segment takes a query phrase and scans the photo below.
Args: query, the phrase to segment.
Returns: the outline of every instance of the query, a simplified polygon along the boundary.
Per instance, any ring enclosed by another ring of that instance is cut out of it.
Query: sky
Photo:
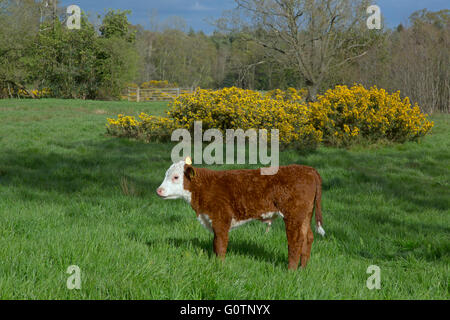
[[[196,31],[202,31],[209,35],[215,28],[208,22],[221,17],[223,11],[232,9],[236,7],[234,0],[59,0],[64,7],[73,4],[77,5],[84,11],[90,13],[94,16],[97,14],[104,14],[106,9],[128,9],[133,12],[129,17],[131,24],[140,24],[147,28],[151,28],[150,17],[156,13],[157,21],[162,24],[165,20],[170,21],[170,17],[177,16],[181,17],[186,21],[187,28],[191,27]],[[446,9],[450,9],[450,0],[375,0],[375,3],[380,6],[381,12],[385,18],[387,27],[392,28],[401,23],[405,24],[407,22],[409,15],[415,11],[426,8],[431,11]]]

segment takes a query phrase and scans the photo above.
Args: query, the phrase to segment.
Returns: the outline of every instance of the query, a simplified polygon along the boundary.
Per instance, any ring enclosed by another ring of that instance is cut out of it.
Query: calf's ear
[[[185,165],[184,172],[185,176],[190,180],[192,180],[195,175],[195,169],[190,165]]]

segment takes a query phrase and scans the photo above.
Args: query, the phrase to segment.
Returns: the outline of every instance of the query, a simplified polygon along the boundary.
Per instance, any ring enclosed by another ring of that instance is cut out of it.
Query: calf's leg
[[[228,244],[228,233],[224,234],[220,233],[215,233],[214,236],[214,244],[213,242],[214,250],[215,254],[223,261],[225,257]]]
[[[289,220],[285,220],[285,224],[287,237],[288,247],[288,269],[293,270],[297,269],[300,258],[303,241],[303,238],[301,232],[301,224],[296,221]]]
[[[310,222],[305,221],[306,227],[307,227],[306,238],[303,242],[303,244],[301,254],[301,268],[305,268],[309,260],[310,256],[311,249],[314,238],[312,230],[310,224]]]
[[[230,226],[228,223],[228,225],[223,223],[219,223],[214,225],[213,224],[214,238],[213,246],[216,256],[218,257],[222,260],[224,260],[226,253],[228,244],[229,236],[228,238]]]

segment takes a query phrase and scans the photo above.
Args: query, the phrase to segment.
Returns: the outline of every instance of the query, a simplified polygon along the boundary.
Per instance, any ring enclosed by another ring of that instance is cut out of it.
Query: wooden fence
[[[140,102],[147,101],[168,101],[172,100],[176,98],[181,94],[188,93],[192,93],[194,90],[191,88],[148,88],[128,87],[128,91],[127,95],[128,97],[128,101]]]

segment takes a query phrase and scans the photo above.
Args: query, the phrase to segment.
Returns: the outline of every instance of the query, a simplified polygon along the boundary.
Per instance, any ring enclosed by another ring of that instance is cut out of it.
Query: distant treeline
[[[360,14],[368,1],[355,1],[354,11],[344,8],[358,18],[353,23],[350,16],[330,9],[328,17],[320,7],[331,1],[313,0],[314,7],[306,7],[302,0],[276,1],[282,6],[269,8],[251,7],[261,2],[236,0],[242,13],[249,9],[255,15],[244,24],[236,20],[237,15],[219,20],[215,31],[210,35],[186,29],[182,23],[153,26],[150,30],[128,23],[129,11],[110,10],[102,19],[82,16],[80,30],[68,30],[65,25],[66,11],[59,7],[56,11],[32,0],[0,0],[0,96],[12,97],[21,90],[47,88],[55,97],[93,99],[117,99],[129,83],[141,83],[151,80],[165,80],[183,87],[219,88],[233,86],[258,90],[284,89],[288,87],[309,88],[309,99],[314,100],[316,95],[337,84],[360,83],[367,87],[374,85],[392,92],[400,89],[402,96],[408,96],[426,112],[450,112],[450,10],[432,12],[421,10],[411,15],[408,26],[399,25],[396,29],[368,30],[365,24],[368,15]],[[349,1],[335,0],[349,5]]]

